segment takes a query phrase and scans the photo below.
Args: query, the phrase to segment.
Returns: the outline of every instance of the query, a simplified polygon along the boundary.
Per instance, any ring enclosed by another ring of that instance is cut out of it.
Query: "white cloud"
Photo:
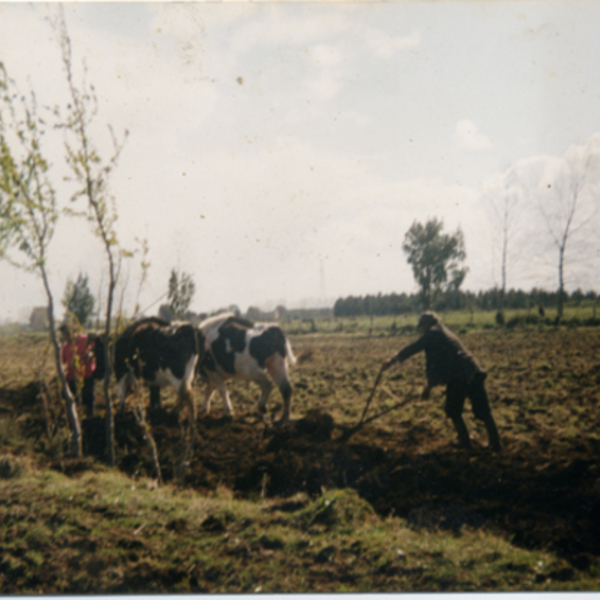
[[[339,92],[342,86],[339,78],[334,73],[327,71],[320,71],[322,72],[308,78],[305,84],[305,88],[309,94],[312,101],[320,103],[332,100]]]
[[[488,137],[481,133],[475,123],[466,119],[458,122],[455,129],[454,140],[454,146],[460,150],[475,151],[480,151],[491,150],[493,146]]]
[[[368,29],[365,34],[367,48],[377,57],[386,59],[390,58],[399,51],[414,48],[420,45],[421,39],[419,32],[413,32],[409,35],[405,36],[397,36],[391,35],[382,30]]]
[[[311,53],[312,57],[316,64],[324,68],[328,68],[337,67],[343,60],[343,56],[340,50],[334,46],[322,44],[318,44],[312,49]]]
[[[318,102],[324,102],[332,100],[342,89],[342,69],[345,57],[343,52],[338,48],[332,45],[318,44],[312,49],[311,54],[313,64],[306,82],[306,87],[310,94],[312,100]]]
[[[337,113],[336,118],[362,127],[373,123],[373,119],[370,115],[362,113],[352,110],[342,110]]]

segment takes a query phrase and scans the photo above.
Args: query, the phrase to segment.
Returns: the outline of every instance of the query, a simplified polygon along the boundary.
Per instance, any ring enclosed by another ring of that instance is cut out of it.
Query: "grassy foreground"
[[[208,496],[168,486],[157,488],[151,479],[136,480],[96,465],[92,470],[70,477],[52,470],[37,470],[28,459],[5,455],[1,464],[0,503],[0,590],[3,594],[26,593],[233,592],[500,591],[598,589],[598,572],[576,572],[568,563],[547,553],[514,548],[506,538],[492,531],[464,529],[457,534],[409,529],[405,520],[395,517],[379,518],[368,504],[351,489],[331,491],[314,500],[302,494],[282,500],[237,501],[225,487]]]

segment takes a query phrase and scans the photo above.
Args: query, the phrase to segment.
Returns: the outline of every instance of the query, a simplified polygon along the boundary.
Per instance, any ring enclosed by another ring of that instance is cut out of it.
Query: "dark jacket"
[[[446,384],[452,381],[463,381],[467,384],[471,383],[476,373],[485,373],[478,362],[465,348],[455,334],[441,324],[436,324],[429,328],[418,340],[402,349],[393,359],[402,362],[424,349],[426,357],[426,376],[430,386]]]

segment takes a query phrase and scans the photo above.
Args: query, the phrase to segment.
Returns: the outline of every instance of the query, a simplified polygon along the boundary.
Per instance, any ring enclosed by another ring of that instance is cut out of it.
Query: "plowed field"
[[[290,371],[294,387],[293,422],[282,427],[272,424],[282,406],[277,391],[273,392],[266,421],[253,414],[259,389],[230,383],[236,414],[232,421],[224,418],[219,398],[214,397],[212,415],[198,417],[195,426],[194,446],[183,476],[183,485],[200,491],[226,487],[239,497],[287,497],[302,491],[314,496],[333,488],[352,487],[382,515],[394,514],[407,519],[411,528],[434,527],[458,531],[464,524],[474,528],[486,526],[506,533],[516,546],[553,550],[582,570],[600,558],[600,331],[585,328],[502,332],[492,331],[462,332],[461,337],[488,371],[487,388],[504,447],[500,455],[488,451],[484,427],[475,422],[468,406],[464,415],[475,445],[471,453],[454,447],[454,433],[443,412],[443,388],[436,389],[429,400],[419,398],[424,381],[424,357],[416,357],[386,373],[375,394],[367,417],[378,414],[400,402],[405,403],[370,422],[348,438],[347,432],[359,419],[382,361],[414,338],[405,336],[362,338],[341,335],[301,336],[291,339],[299,363]],[[47,421],[35,382],[0,389],[0,417],[14,417],[44,451],[47,423],[61,422],[61,407],[55,404]],[[165,396],[162,409],[148,413],[165,481],[174,479],[185,451],[173,397]],[[119,468],[130,474],[153,475],[152,462],[141,428],[129,409],[116,419]],[[83,421],[85,453],[101,459],[104,445],[104,420],[100,417]],[[78,466],[66,459],[52,459],[54,467],[67,471]],[[98,389],[98,413],[104,413]],[[204,390],[197,388],[197,405]]]

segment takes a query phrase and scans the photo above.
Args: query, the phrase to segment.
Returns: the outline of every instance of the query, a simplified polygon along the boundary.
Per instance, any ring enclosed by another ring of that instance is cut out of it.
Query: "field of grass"
[[[49,382],[52,374],[45,336],[24,334],[1,337],[0,347],[0,593],[255,592],[547,591],[600,590],[600,329],[592,327],[552,327],[541,325],[503,329],[469,326],[469,315],[445,319],[488,370],[487,388],[505,449],[500,455],[487,451],[485,429],[464,411],[475,449],[470,453],[453,447],[454,433],[443,412],[443,390],[437,387],[428,401],[419,397],[424,383],[424,356],[417,356],[387,372],[376,390],[368,416],[402,404],[364,426],[347,440],[343,434],[358,421],[382,361],[416,338],[403,320],[358,320],[354,332],[350,320],[315,323],[316,333],[295,333],[290,338],[299,363],[292,370],[294,423],[279,428],[258,419],[254,412],[259,390],[237,383],[229,385],[236,414],[232,422],[224,418],[219,398],[214,398],[212,415],[198,417],[193,454],[183,478],[175,481],[181,448],[174,396],[166,393],[161,410],[149,415],[166,484],[159,488],[154,480],[150,455],[134,417],[128,412],[117,417],[118,468],[109,469],[101,459],[102,418],[85,423],[88,456],[78,461],[67,458],[64,410],[50,393],[48,417],[39,396],[39,377]],[[281,398],[273,391],[268,420],[281,412]],[[104,413],[98,389],[98,412]]]
[[[308,319],[289,319],[282,322],[288,332],[299,334],[304,333],[336,333],[386,335],[396,332],[404,332],[416,327],[419,317],[418,313],[410,313],[396,316],[370,316],[348,317],[312,320]],[[455,331],[467,328],[497,328],[495,317],[497,311],[484,311],[478,310],[473,312],[463,311],[451,311],[441,314],[442,320]],[[518,321],[521,327],[523,321],[531,320],[536,327],[541,327],[553,324],[557,315],[556,308],[546,308],[543,319],[538,316],[536,307],[528,309],[506,309],[505,314],[505,322]],[[592,303],[579,306],[567,306],[564,310],[563,320],[567,325],[574,321],[584,322],[600,316],[600,311],[596,312]]]

